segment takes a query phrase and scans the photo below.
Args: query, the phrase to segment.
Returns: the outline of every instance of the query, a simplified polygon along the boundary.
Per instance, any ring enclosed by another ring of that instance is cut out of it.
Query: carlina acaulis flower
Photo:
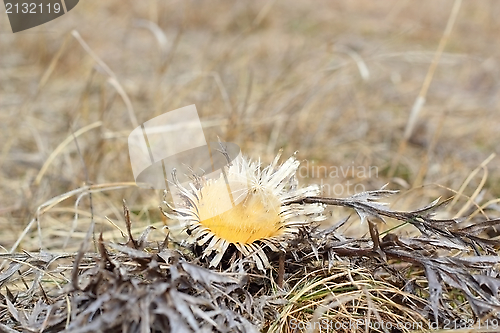
[[[217,266],[231,243],[245,256],[253,259],[261,271],[270,266],[264,249],[267,245],[272,251],[277,251],[286,246],[287,239],[299,230],[300,226],[324,219],[323,213],[324,207],[319,204],[299,204],[301,198],[319,195],[320,189],[316,184],[299,189],[296,175],[300,162],[293,156],[280,165],[281,150],[272,163],[265,168],[261,168],[260,162],[251,161],[239,155],[222,171],[219,178],[211,179],[195,176],[189,186],[181,186],[177,180],[176,185],[183,202],[173,205],[163,201],[170,209],[163,213],[170,219],[177,220],[188,236],[184,239],[184,243],[200,245],[203,249],[203,257],[216,253],[209,266]],[[221,198],[229,190],[235,204],[229,209],[220,209]]]

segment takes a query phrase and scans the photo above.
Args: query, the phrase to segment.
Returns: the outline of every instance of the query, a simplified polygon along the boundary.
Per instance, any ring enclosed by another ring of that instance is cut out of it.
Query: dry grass
[[[140,235],[147,226],[154,226],[148,241],[163,241],[165,234],[159,230],[165,223],[158,208],[162,193],[135,188],[128,155],[127,136],[137,124],[185,105],[196,104],[209,142],[219,137],[238,144],[246,154],[269,162],[281,147],[287,156],[297,150],[306,168],[299,174],[301,183],[323,183],[325,196],[346,197],[354,194],[354,185],[372,191],[389,182],[389,188],[402,191],[389,199],[393,210],[409,211],[425,205],[439,197],[455,199],[438,212],[437,218],[468,217],[460,227],[499,217],[500,173],[498,152],[500,71],[498,42],[500,4],[493,0],[463,1],[454,26],[426,94],[427,99],[405,148],[400,149],[412,106],[421,88],[445,29],[454,1],[363,1],[309,2],[259,1],[245,2],[147,1],[82,1],[69,15],[26,32],[12,35],[6,19],[0,22],[0,240],[5,260],[0,275],[16,267],[8,288],[1,288],[0,316],[9,316],[6,299],[24,294],[27,308],[31,299],[49,300],[70,281],[76,254],[93,223],[106,242],[123,242],[126,226],[121,207],[124,198],[131,210],[133,235]],[[375,319],[423,322],[422,315],[392,299],[413,299],[371,271],[372,264],[350,258],[352,262],[327,273],[312,264],[307,274],[287,277],[285,295],[278,296],[293,303],[273,305],[280,318],[264,324],[264,329],[290,330],[292,317],[305,322],[314,318],[339,318],[367,314],[359,309],[370,309]],[[353,216],[341,229],[343,235],[370,238],[370,231]],[[99,259],[97,241],[81,260],[80,272],[94,268],[93,262]],[[334,224],[353,212],[348,209],[334,206],[325,226]],[[424,303],[426,282],[421,265],[411,271],[423,292],[417,300]],[[408,223],[391,231],[404,238],[421,234]],[[263,300],[278,290],[269,277],[260,282],[266,293],[256,294]],[[467,302],[455,288],[445,290],[450,303]],[[377,226],[382,236],[400,223],[391,219]],[[360,174],[347,167],[377,170],[370,175]],[[463,318],[474,318],[468,305],[463,307]],[[494,237],[498,234],[492,226],[481,236]],[[120,260],[127,266],[124,255],[114,254]],[[10,315],[9,327],[17,325]],[[339,312],[327,312],[328,305]]]

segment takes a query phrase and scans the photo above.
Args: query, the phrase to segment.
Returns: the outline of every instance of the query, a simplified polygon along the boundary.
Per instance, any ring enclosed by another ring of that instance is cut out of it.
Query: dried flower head
[[[163,213],[168,217],[178,221],[187,233],[186,243],[204,246],[203,257],[216,253],[209,266],[217,266],[231,243],[245,256],[253,258],[258,268],[262,270],[270,266],[267,257],[263,250],[266,246],[275,252],[286,245],[286,238],[297,232],[302,225],[323,219],[323,206],[318,204],[301,204],[293,203],[305,197],[319,195],[319,187],[314,185],[299,189],[296,173],[300,163],[293,156],[278,166],[281,151],[270,165],[262,169],[259,163],[250,161],[240,156],[231,162],[217,179],[205,179],[201,177],[194,177],[195,181],[189,184],[189,189],[176,182],[176,186],[183,201],[174,206],[165,201],[170,210]],[[227,196],[228,190],[233,204],[229,209],[221,207],[224,203],[223,197]]]

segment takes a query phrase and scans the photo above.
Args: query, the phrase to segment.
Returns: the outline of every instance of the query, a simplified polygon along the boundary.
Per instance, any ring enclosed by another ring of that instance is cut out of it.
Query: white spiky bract
[[[216,252],[209,266],[217,266],[231,243],[245,256],[253,258],[260,271],[270,266],[262,247],[268,246],[274,252],[285,246],[287,237],[299,231],[299,226],[323,219],[324,206],[317,204],[298,204],[297,201],[305,197],[319,195],[320,189],[315,185],[299,188],[296,173],[300,163],[292,156],[282,164],[278,164],[281,155],[281,151],[269,166],[262,169],[260,163],[251,161],[239,155],[226,169],[226,176],[221,172],[220,178],[207,180],[201,177],[195,177],[196,181],[189,184],[189,188],[176,184],[183,200],[174,207],[165,201],[171,211],[163,213],[168,217],[178,221],[189,235],[184,242],[204,246],[203,257]],[[220,211],[221,197],[230,188],[232,197],[236,203],[234,207],[219,214],[214,213]]]

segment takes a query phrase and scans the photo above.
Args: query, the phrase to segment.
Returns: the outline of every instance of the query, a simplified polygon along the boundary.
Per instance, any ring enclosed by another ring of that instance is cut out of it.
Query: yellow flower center
[[[199,204],[197,206],[201,225],[207,228],[218,237],[224,239],[228,242],[235,243],[248,244],[260,239],[281,235],[283,231],[280,227],[282,223],[280,212],[281,204],[279,200],[273,193],[268,190],[260,189],[250,191],[246,191],[248,185],[241,182],[231,182],[228,187],[222,178],[203,187]],[[245,193],[246,197],[242,198],[238,197],[238,192]],[[228,197],[228,188],[230,187],[232,191],[232,197]],[[228,201],[233,203],[233,205],[227,206]],[[233,191],[238,187],[242,191]]]

